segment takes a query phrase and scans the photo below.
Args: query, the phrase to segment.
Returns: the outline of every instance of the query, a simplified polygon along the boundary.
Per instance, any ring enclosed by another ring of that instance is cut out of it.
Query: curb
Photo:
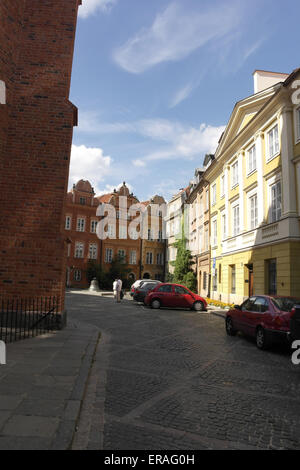
[[[71,448],[77,428],[77,424],[79,420],[87,385],[100,337],[101,333],[98,331],[93,334],[91,339],[86,349],[85,355],[83,357],[78,376],[64,412],[57,432],[51,445],[51,450],[68,450]]]

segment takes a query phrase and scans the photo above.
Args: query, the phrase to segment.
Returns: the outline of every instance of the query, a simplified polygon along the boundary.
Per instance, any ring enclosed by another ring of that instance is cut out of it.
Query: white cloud
[[[183,59],[212,40],[221,39],[235,29],[239,23],[240,15],[238,4],[234,2],[219,5],[217,9],[214,6],[207,10],[202,10],[201,12],[189,10],[183,4],[175,2],[170,4],[161,14],[158,14],[150,28],[144,28],[137,34],[123,45],[114,51],[113,57],[117,64],[124,69],[129,72],[138,74],[143,72],[149,68],[165,61],[178,61]]]
[[[72,145],[69,182],[70,186],[82,179],[89,180],[92,186],[94,187],[96,194],[100,191],[99,183],[108,175],[112,173],[111,163],[112,165],[112,160],[110,156],[104,156],[102,148],[90,148],[83,145],[80,146]]]
[[[139,167],[141,168],[146,166],[146,162],[140,159],[135,159],[137,160],[133,160],[132,162],[135,167]]]
[[[86,18],[93,14],[98,10],[104,11],[108,11],[116,2],[118,0],[83,0],[83,2],[79,9],[79,17],[84,18]]]
[[[182,88],[178,90],[172,99],[170,104],[170,108],[174,108],[175,107],[188,98],[196,86],[191,83],[188,83],[187,85]]]

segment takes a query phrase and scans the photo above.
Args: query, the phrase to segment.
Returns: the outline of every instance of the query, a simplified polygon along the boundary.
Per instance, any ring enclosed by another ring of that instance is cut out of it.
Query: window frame
[[[267,162],[268,163],[280,155],[280,143],[279,130],[279,126],[278,121],[276,124],[269,128],[266,132],[267,137],[266,140],[267,150],[266,148]],[[278,144],[278,149],[276,152],[276,148],[272,155],[271,154],[270,150],[271,150],[270,140],[270,136],[273,131],[275,131],[276,127],[277,128]]]

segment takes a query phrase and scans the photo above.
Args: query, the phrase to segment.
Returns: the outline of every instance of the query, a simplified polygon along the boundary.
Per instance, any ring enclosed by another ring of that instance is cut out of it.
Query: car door
[[[257,326],[262,325],[264,325],[270,315],[270,312],[269,303],[267,299],[263,297],[258,296],[255,301],[253,307],[252,313],[249,317],[249,331],[251,335],[251,336],[255,336],[256,332]]]
[[[156,293],[155,297],[157,297],[160,301],[162,305],[163,306],[168,307],[172,307],[173,292],[172,285],[164,285],[160,287],[159,287]]]
[[[253,314],[254,304],[256,300],[256,297],[251,297],[248,299],[242,304],[241,309],[237,316],[238,329],[246,334],[251,334],[251,326],[252,318]]]
[[[188,290],[181,286],[174,286],[174,307],[179,308],[190,308],[191,300],[191,295]]]

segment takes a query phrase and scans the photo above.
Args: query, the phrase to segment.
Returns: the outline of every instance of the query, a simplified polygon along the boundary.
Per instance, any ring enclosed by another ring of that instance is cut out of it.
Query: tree
[[[184,285],[193,291],[197,291],[197,281],[195,273],[193,271],[192,267],[194,263],[191,253],[191,251],[186,248],[187,243],[187,239],[185,236],[184,225],[184,221],[182,221],[182,229],[181,238],[177,240],[174,246],[177,248],[177,252],[176,261],[172,262],[172,264],[175,268],[173,278],[173,282]]]

